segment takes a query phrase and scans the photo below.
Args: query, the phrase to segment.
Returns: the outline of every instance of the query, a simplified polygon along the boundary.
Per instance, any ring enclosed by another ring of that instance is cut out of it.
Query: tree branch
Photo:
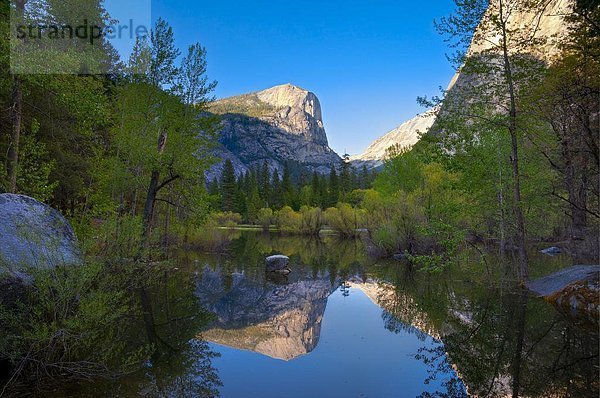
[[[584,210],[585,211],[591,215],[595,216],[595,217],[600,219],[600,214],[594,212],[590,210],[586,207],[582,208],[572,202],[567,198],[565,198],[555,192],[552,192],[552,195],[566,202],[572,206],[580,210]]]
[[[167,185],[176,180],[180,178],[180,175],[176,174],[178,175],[172,175],[161,183],[161,184],[158,185],[155,191],[156,193],[158,192]]]

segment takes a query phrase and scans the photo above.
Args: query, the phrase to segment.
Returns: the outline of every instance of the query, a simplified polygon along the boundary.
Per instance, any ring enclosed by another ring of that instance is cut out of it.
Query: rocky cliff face
[[[356,156],[352,156],[350,160],[354,163],[362,165],[363,164],[370,168],[378,167],[382,164],[388,150],[391,147],[397,146],[401,148],[410,149],[418,142],[422,134],[426,134],[435,121],[437,114],[437,108],[419,115],[387,133],[372,143],[363,154]]]
[[[568,15],[572,10],[572,0],[550,0],[542,13],[534,13],[523,10],[514,9],[508,20],[509,29],[517,29],[529,27],[527,40],[532,45],[522,50],[546,63],[551,63],[560,50],[560,39],[565,36],[568,30],[568,26],[564,19],[564,15]],[[443,105],[441,109],[432,110],[410,120],[372,143],[363,154],[352,157],[355,161],[365,163],[373,168],[380,165],[385,157],[386,149],[394,145],[410,148],[419,140],[420,135],[430,129],[435,122],[438,113],[444,111]],[[493,52],[499,41],[500,37],[489,29],[485,24],[480,24],[468,51],[469,56]],[[485,84],[485,81],[478,80],[477,76],[461,74],[459,70],[452,79],[447,88],[449,93],[468,86]],[[498,2],[491,2],[488,12],[492,12],[494,5]]]
[[[304,164],[309,169],[324,173],[329,171],[330,165],[339,163],[342,159],[329,147],[323,123],[320,102],[314,93],[290,84],[285,84],[262,91],[219,100],[212,105],[211,111],[222,116],[222,129],[220,135],[220,146],[214,154],[223,160],[208,173],[208,179],[219,174],[225,159],[231,159],[238,173],[243,172],[266,161],[272,169],[281,169],[284,162],[288,160]]]

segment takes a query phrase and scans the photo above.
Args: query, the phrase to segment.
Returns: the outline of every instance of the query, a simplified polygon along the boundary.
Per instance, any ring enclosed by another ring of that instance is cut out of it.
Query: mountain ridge
[[[210,112],[221,116],[222,120],[219,136],[219,145],[214,155],[222,160],[207,173],[207,178],[211,179],[220,174],[225,160],[231,160],[237,173],[241,174],[254,167],[260,166],[266,161],[270,169],[282,170],[284,162],[291,161],[302,164],[309,170],[324,173],[328,172],[331,166],[340,162],[341,158],[330,148],[323,122],[320,101],[313,92],[288,83],[260,91],[229,97],[215,101],[210,108]]]

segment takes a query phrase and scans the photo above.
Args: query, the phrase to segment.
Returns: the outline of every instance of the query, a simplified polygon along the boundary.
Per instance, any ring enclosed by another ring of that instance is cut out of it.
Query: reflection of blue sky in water
[[[426,364],[414,358],[422,347],[433,348],[439,347],[439,343],[431,337],[425,337],[412,328],[396,329],[396,334],[386,329],[382,315],[383,310],[372,302],[367,295],[357,288],[351,288],[347,298],[338,290],[329,297],[322,324],[319,342],[312,352],[287,362],[256,353],[210,344],[213,349],[221,353],[222,357],[213,360],[213,365],[219,369],[219,375],[224,385],[221,390],[222,397],[247,397],[251,396],[274,397],[414,397],[424,392],[444,391],[443,383],[454,374],[440,374],[428,385],[422,385],[428,377]]]

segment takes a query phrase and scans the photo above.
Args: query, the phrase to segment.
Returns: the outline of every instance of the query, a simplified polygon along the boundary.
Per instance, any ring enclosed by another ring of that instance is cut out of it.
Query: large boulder
[[[22,275],[29,268],[51,268],[60,265],[75,265],[81,263],[81,254],[72,228],[67,220],[56,210],[28,196],[11,194],[0,194],[0,270],[3,274]]]
[[[287,272],[288,268],[289,261],[289,257],[282,255],[274,255],[266,258],[265,262],[266,272]]]
[[[600,312],[600,266],[596,265],[578,265],[566,268],[548,276],[528,282],[526,286],[529,290],[551,303],[562,312],[571,315],[585,318],[592,324],[597,325]]]

